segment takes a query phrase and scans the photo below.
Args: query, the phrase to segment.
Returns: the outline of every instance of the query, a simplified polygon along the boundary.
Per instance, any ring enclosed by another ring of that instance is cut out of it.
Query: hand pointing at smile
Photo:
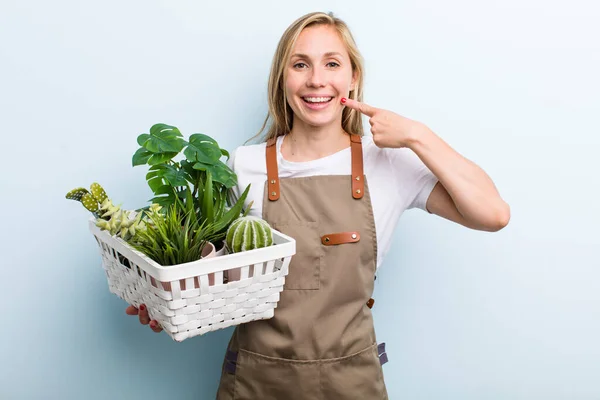
[[[356,101],[352,99],[342,99],[342,104],[363,114],[368,116],[374,143],[381,148],[395,148],[408,147],[411,141],[424,126],[422,123],[404,117],[390,111],[373,107],[361,102]]]

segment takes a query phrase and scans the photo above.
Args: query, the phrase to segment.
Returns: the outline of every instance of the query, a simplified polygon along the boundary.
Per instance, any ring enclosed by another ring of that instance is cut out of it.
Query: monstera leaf
[[[212,138],[203,134],[192,134],[189,139],[188,145],[184,151],[184,155],[189,162],[200,162],[206,164],[214,164],[218,162],[222,155],[221,149],[216,141]]]
[[[149,134],[142,134],[138,136],[137,141],[141,147],[137,150],[132,159],[133,166],[146,164],[153,165],[164,163],[170,160],[174,157],[185,147],[187,143],[183,138],[178,128],[164,124],[156,124],[151,127]]]

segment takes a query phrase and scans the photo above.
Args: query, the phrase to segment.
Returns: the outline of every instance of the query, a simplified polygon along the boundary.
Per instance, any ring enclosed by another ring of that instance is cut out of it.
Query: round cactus
[[[267,222],[260,218],[249,216],[245,216],[237,219],[231,224],[227,231],[226,238],[226,243],[229,251],[233,253],[245,251],[270,246],[273,244],[273,237],[272,230]]]

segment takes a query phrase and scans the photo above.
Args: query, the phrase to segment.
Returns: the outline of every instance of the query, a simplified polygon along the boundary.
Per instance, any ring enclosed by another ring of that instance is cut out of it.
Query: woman
[[[330,14],[311,13],[295,21],[282,36],[273,61],[269,82],[269,114],[262,131],[268,126],[265,143],[237,148],[230,163],[238,177],[238,189],[253,184],[248,199],[254,201],[251,214],[265,219],[276,229],[296,238],[297,247],[274,318],[237,325],[227,349],[217,399],[386,399],[387,395],[381,366],[387,359],[384,346],[376,341],[371,311],[375,273],[389,247],[397,221],[404,210],[416,207],[474,229],[496,231],[506,226],[510,217],[509,207],[500,197],[491,179],[477,166],[454,151],[424,124],[363,103],[363,66],[361,56],[346,24]],[[141,323],[149,324],[147,310],[141,305],[139,311],[129,306],[128,313],[139,314]],[[363,136],[362,114],[369,118],[372,136]],[[162,329],[153,321],[149,323],[154,331]]]

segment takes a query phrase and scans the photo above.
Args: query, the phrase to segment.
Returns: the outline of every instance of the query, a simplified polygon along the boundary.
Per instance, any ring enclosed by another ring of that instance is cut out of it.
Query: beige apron
[[[361,136],[351,135],[352,176],[319,176],[278,179],[276,139],[268,141],[266,150],[267,172],[263,210],[263,217],[273,228],[295,238],[297,251],[289,266],[289,272],[273,318],[238,325],[234,331],[225,357],[217,399],[255,400],[336,399],[380,400],[388,399],[381,365],[387,361],[384,344],[377,345],[371,312],[376,266],[377,243],[373,213],[367,185],[363,171]]]

